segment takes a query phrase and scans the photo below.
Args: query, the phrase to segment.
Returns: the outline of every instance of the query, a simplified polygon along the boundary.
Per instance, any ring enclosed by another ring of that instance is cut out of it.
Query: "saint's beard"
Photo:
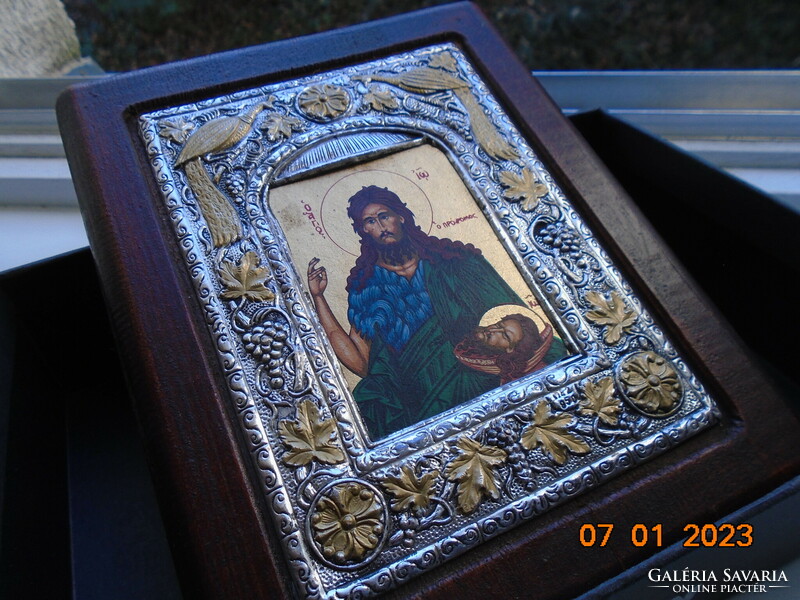
[[[404,235],[400,240],[390,244],[381,244],[373,242],[377,249],[380,260],[389,265],[396,266],[404,264],[413,257],[417,253],[410,238]]]

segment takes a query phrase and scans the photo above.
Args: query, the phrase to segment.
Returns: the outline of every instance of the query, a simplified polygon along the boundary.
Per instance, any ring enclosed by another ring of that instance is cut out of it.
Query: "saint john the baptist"
[[[347,280],[349,333],[336,319],[324,295],[328,275],[316,257],[308,265],[309,289],[324,329],[341,363],[363,379],[352,390],[360,412],[372,437],[380,438],[469,400],[500,385],[500,377],[465,367],[454,355],[454,347],[478,326],[481,316],[493,307],[504,304],[525,305],[522,300],[501,277],[473,245],[426,235],[414,221],[414,215],[394,192],[374,185],[363,188],[349,199],[348,214],[361,241],[360,254]]]

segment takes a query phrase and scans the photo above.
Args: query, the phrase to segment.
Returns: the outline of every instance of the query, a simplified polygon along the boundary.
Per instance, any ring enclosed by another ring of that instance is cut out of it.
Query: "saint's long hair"
[[[374,203],[384,205],[403,218],[403,228],[405,236],[409,239],[418,257],[434,263],[444,260],[450,260],[471,255],[480,255],[481,251],[472,245],[444,238],[438,238],[427,234],[415,223],[414,214],[400,199],[397,194],[387,189],[373,185],[364,187],[350,198],[347,213],[352,221],[354,230],[360,237],[360,255],[347,278],[346,292],[362,290],[373,274],[375,265],[380,257],[378,246],[363,229],[362,214],[367,205]]]

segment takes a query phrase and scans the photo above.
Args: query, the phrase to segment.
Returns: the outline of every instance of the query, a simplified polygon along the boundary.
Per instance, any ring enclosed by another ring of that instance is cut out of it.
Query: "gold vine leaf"
[[[462,452],[448,464],[444,476],[449,480],[458,482],[457,495],[459,508],[466,514],[472,513],[481,501],[484,494],[495,500],[500,497],[500,491],[497,484],[497,477],[493,468],[503,463],[507,457],[507,453],[498,447],[485,446],[476,441],[463,436],[457,441],[456,446]]]
[[[569,457],[569,453],[578,454],[585,454],[591,451],[590,445],[582,438],[567,429],[572,420],[572,416],[566,413],[552,414],[549,403],[541,400],[534,409],[534,422],[527,426],[522,432],[520,442],[525,449],[532,450],[541,446],[544,453],[559,466],[566,463]]]
[[[457,63],[453,56],[448,52],[442,52],[432,56],[427,64],[433,68],[441,68],[451,72],[457,72]]]
[[[429,506],[434,486],[439,477],[439,470],[434,470],[418,478],[413,469],[408,465],[402,465],[400,477],[387,477],[381,482],[384,488],[396,498],[392,503],[392,509],[398,512],[408,509],[412,506],[419,511],[423,511]]]
[[[606,325],[607,327],[604,337],[605,342],[609,344],[616,344],[621,338],[623,333],[627,331],[636,321],[636,312],[628,309],[618,291],[611,291],[610,299],[606,299],[602,294],[593,291],[586,294],[586,299],[596,308],[586,313],[587,318],[600,325]]]
[[[327,464],[334,464],[342,462],[345,457],[343,452],[336,440],[336,429],[334,419],[322,419],[319,410],[313,401],[305,400],[297,406],[296,421],[283,420],[279,423],[278,432],[282,442],[290,448],[283,457],[284,462],[292,466],[304,466],[315,460]]]
[[[184,143],[195,126],[194,123],[188,122],[182,119],[176,120],[165,120],[159,123],[159,132],[161,136],[171,140],[176,143],[180,144]]]
[[[590,381],[585,384],[584,391],[585,397],[580,400],[581,407],[579,411],[581,415],[596,416],[602,421],[610,425],[617,425],[618,421],[618,416],[620,409],[619,400],[614,397],[613,379],[609,377],[605,377],[594,383]]]
[[[520,174],[510,171],[502,171],[499,175],[500,183],[507,188],[504,192],[504,196],[511,201],[518,201],[523,211],[529,212],[535,209],[541,199],[546,196],[549,190],[547,186],[537,180],[531,170],[524,168]]]
[[[273,142],[291,137],[292,133],[296,131],[301,131],[303,123],[300,119],[279,113],[270,113],[264,120],[260,128],[265,131],[268,139]]]
[[[387,112],[391,110],[396,110],[400,108],[397,98],[388,90],[382,90],[373,87],[364,95],[363,100],[373,108],[371,109],[383,112]]]
[[[256,254],[252,251],[244,254],[238,265],[231,261],[223,261],[219,268],[219,276],[226,289],[221,295],[224,299],[234,299],[245,298],[252,301],[271,301],[275,299],[275,295],[265,284],[268,277],[268,270],[264,267],[259,267],[260,261]]]

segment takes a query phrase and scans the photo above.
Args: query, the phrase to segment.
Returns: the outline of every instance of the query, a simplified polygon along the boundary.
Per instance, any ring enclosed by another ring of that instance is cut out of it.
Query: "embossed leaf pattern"
[[[365,103],[370,105],[372,109],[383,112],[399,109],[400,106],[395,96],[389,90],[382,90],[375,88],[371,88],[363,97]]]
[[[159,124],[160,131],[160,135],[178,144],[183,144],[186,140],[189,134],[195,127],[193,123],[180,119],[178,120],[165,120]]]
[[[386,477],[382,482],[383,487],[396,498],[392,503],[392,509],[399,512],[413,507],[421,511],[428,507],[434,486],[439,476],[439,470],[432,471],[418,478],[413,469],[408,465],[403,465],[400,477]]]
[[[584,388],[585,397],[581,401],[581,405],[580,414],[591,416],[596,416],[602,421],[610,425],[616,425],[618,422],[618,416],[620,409],[619,401],[614,396],[613,380],[609,377],[605,377],[594,383],[589,381]]]
[[[500,496],[496,473],[492,469],[506,461],[507,453],[498,447],[485,446],[474,440],[462,436],[456,444],[460,451],[459,455],[450,462],[445,471],[445,477],[450,480],[458,482],[457,495],[459,508],[466,514],[473,512],[481,501],[484,494],[497,500]]]
[[[227,299],[234,299],[245,298],[254,302],[274,300],[275,294],[265,285],[268,275],[268,269],[259,266],[259,259],[254,252],[246,252],[238,265],[231,261],[223,261],[219,268],[219,276],[226,289],[220,296]]]
[[[617,291],[612,291],[609,300],[597,292],[590,292],[586,294],[586,299],[596,308],[586,313],[587,318],[598,324],[607,326],[604,337],[606,344],[616,344],[620,340],[623,333],[636,322],[636,313],[632,310],[627,309],[626,305]]]
[[[292,421],[283,420],[279,424],[278,432],[282,442],[290,448],[282,458],[285,463],[294,466],[304,466],[315,460],[327,464],[335,464],[344,461],[344,453],[335,438],[336,429],[333,419],[322,419],[317,406],[311,400],[304,400],[298,405],[297,410],[296,420]]]
[[[435,68],[441,68],[453,72],[457,71],[457,64],[453,56],[448,52],[441,52],[431,57],[429,62],[429,66]]]
[[[269,140],[274,142],[291,137],[293,131],[300,131],[302,128],[302,121],[294,117],[277,113],[271,113],[265,118],[263,124],[259,127],[265,131]]]
[[[520,174],[510,171],[504,171],[500,172],[499,177],[501,184],[507,188],[504,193],[505,197],[512,201],[518,201],[523,211],[529,212],[535,209],[541,199],[548,194],[548,187],[537,180],[531,170],[524,168]]]
[[[520,442],[526,449],[532,450],[540,446],[544,453],[558,465],[566,464],[570,453],[577,454],[584,454],[590,452],[591,448],[584,439],[568,430],[573,417],[566,413],[552,414],[549,403],[541,400],[534,409],[534,422],[527,426],[522,432]]]

